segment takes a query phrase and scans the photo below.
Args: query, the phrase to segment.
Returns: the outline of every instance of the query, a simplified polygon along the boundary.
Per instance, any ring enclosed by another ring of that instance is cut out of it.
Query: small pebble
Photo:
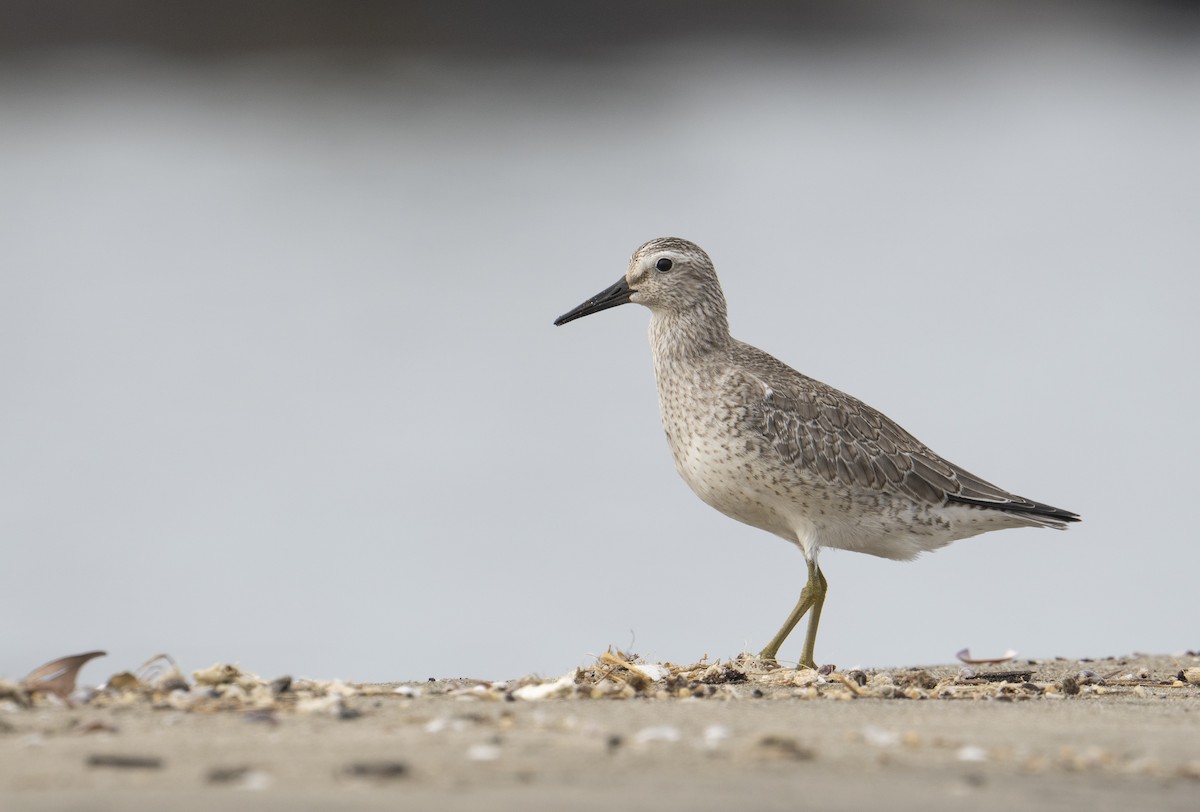
[[[265,724],[273,726],[277,725],[278,721],[273,710],[269,709],[256,709],[247,712],[243,715],[243,719],[250,723],[254,723]]]
[[[379,779],[394,779],[404,777],[408,772],[408,768],[405,763],[398,761],[377,761],[354,762],[343,767],[343,773],[351,777]]]
[[[760,748],[772,755],[798,761],[805,761],[814,759],[816,754],[811,748],[805,746],[793,738],[779,735],[766,735],[758,743]]]
[[[988,760],[988,755],[986,750],[982,747],[971,745],[967,745],[958,749],[956,753],[956,760],[966,762],[984,762]]]
[[[160,757],[111,754],[94,754],[89,756],[86,763],[91,767],[102,767],[122,769],[162,769],[163,761]]]
[[[500,747],[495,744],[489,743],[477,743],[469,747],[467,753],[467,757],[469,761],[483,762],[494,761],[500,758],[501,752]]]
[[[721,744],[731,736],[730,729],[722,725],[711,725],[705,728],[703,735],[703,744],[706,749],[717,749]]]
[[[641,729],[636,733],[634,738],[637,743],[642,744],[652,742],[667,742],[671,743],[678,742],[681,737],[680,729],[670,726],[654,726]]]
[[[207,774],[206,779],[208,783],[228,785],[239,789],[255,791],[262,791],[270,788],[274,782],[272,776],[265,771],[247,766],[236,766],[234,767],[219,767],[211,769]]]

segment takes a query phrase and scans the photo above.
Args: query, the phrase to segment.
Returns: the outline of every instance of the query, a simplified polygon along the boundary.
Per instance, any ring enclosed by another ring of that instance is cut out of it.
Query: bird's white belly
[[[698,497],[710,506],[734,519],[775,534],[793,542],[797,541],[794,524],[788,516],[804,509],[803,503],[794,498],[789,498],[773,489],[760,470],[733,452],[729,445],[714,438],[695,436],[684,442],[671,441],[674,460],[679,474]]]
[[[821,547],[831,547],[899,560],[911,559],[957,540],[991,530],[1018,526],[1022,523],[1000,513],[958,505],[923,506],[904,500],[891,501],[878,493],[855,494],[814,479],[802,482],[794,473],[767,463],[752,450],[700,434],[677,439],[668,434],[677,470],[686,483],[705,503],[736,520],[772,533],[798,545],[812,559]]]

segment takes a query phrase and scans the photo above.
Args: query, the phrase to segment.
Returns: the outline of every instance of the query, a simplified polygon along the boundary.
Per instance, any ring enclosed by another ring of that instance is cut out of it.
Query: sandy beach
[[[823,674],[764,668],[754,662],[701,663],[685,667],[626,660],[619,653],[610,661],[557,679],[463,680],[360,686],[257,678],[233,668],[170,685],[162,672],[75,696],[75,707],[38,695],[4,699],[0,705],[0,807],[6,810],[293,809],[613,809],[821,808],[834,809],[1195,809],[1200,795],[1200,683],[1200,655],[1140,656],[885,669]]]

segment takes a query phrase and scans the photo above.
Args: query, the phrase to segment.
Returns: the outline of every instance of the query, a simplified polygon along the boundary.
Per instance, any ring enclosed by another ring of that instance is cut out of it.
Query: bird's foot
[[[774,670],[781,667],[776,658],[776,652],[764,649],[758,656],[761,667],[765,670]]]

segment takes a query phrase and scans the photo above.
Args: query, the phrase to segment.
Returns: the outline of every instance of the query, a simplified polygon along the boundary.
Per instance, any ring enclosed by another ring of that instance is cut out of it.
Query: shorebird
[[[791,614],[760,654],[762,661],[774,661],[781,645],[806,613],[809,618],[800,667],[816,668],[813,649],[828,584],[817,560],[823,546],[907,561],[963,538],[998,529],[1033,526],[1063,529],[1080,518],[1077,514],[1007,492],[939,456],[889,418],[856,398],[800,373],[765,352],[730,336],[726,304],[711,258],[696,244],[677,238],[659,238],[637,248],[621,280],[555,320],[555,326],[632,301],[650,309],[649,333],[664,428],[678,473],[702,501],[728,516],[797,544],[807,563],[808,579]]]

